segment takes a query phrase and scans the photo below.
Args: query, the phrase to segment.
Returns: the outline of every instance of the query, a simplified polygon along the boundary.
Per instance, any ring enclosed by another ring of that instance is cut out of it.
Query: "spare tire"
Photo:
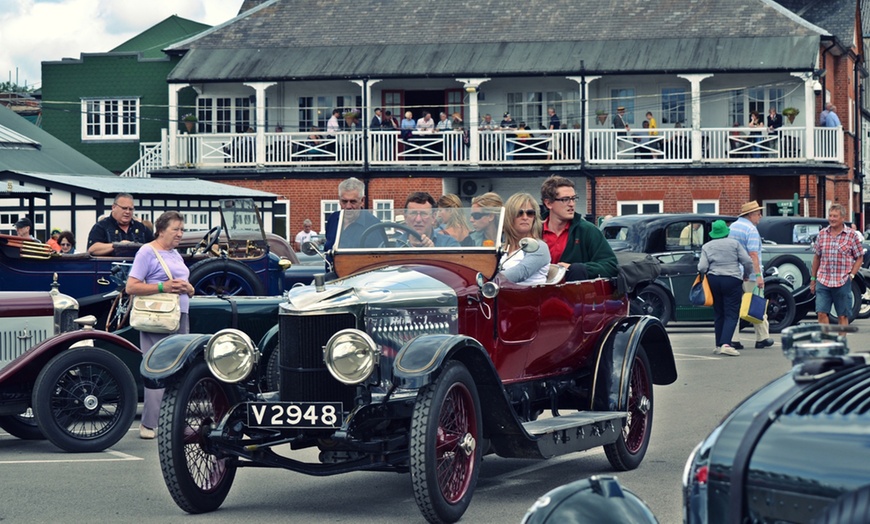
[[[262,296],[266,294],[265,287],[254,271],[242,263],[234,260],[215,258],[199,261],[190,268],[189,281],[193,286],[197,295],[250,296]]]
[[[784,279],[790,283],[795,290],[809,284],[810,273],[806,264],[798,257],[794,255],[781,255],[770,260],[766,266],[768,268],[777,268],[779,277]]]

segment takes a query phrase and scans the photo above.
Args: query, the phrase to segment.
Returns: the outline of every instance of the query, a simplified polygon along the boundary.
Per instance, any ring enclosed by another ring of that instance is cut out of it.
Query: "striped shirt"
[[[731,224],[728,238],[732,238],[738,241],[744,248],[750,256],[754,252],[758,254],[759,268],[760,272],[763,273],[763,266],[761,266],[762,254],[761,256],[762,247],[761,238],[756,227],[751,221],[744,217],[740,217],[738,220]],[[744,274],[752,274],[754,269],[751,265],[743,270]]]

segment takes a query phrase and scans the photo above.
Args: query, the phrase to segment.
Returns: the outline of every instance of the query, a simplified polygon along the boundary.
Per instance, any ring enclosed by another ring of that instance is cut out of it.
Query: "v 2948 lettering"
[[[320,403],[316,402],[308,403],[260,403],[250,402],[247,407],[248,423],[251,427],[287,427],[310,428],[336,428],[341,426],[342,420],[342,403]]]

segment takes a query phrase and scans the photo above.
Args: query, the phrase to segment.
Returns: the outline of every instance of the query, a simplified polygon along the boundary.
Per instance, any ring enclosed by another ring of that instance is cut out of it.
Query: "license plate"
[[[284,428],[340,428],[342,423],[342,403],[316,402],[248,402],[247,407],[248,426],[253,427]]]

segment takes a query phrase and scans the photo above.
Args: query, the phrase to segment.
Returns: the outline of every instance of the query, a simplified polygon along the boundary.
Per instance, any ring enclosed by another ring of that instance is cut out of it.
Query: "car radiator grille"
[[[49,338],[53,333],[47,329],[31,329],[22,328],[0,331],[0,370],[2,368],[34,346]]]
[[[870,414],[870,366],[861,366],[855,369],[842,373],[830,380],[826,380],[816,385],[807,388],[783,407],[783,415],[809,416],[822,414],[853,415],[865,415]]]
[[[342,329],[356,327],[356,318],[350,314],[302,316],[281,315],[279,319],[280,328],[280,395],[282,400],[304,402],[327,401],[342,401],[346,410],[353,405],[355,387],[345,385],[334,379],[327,369],[323,361],[323,348],[334,333]]]

